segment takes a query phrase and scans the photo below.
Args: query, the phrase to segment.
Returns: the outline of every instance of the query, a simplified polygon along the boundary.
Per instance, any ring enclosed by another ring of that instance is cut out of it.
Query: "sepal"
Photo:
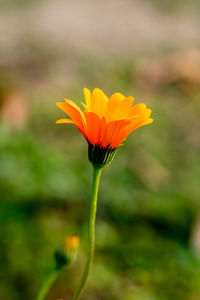
[[[105,148],[102,147],[98,145],[93,145],[89,143],[88,144],[88,156],[91,163],[95,166],[102,168],[107,165],[111,162],[115,154],[116,150],[116,148],[114,148],[114,149],[109,146]]]

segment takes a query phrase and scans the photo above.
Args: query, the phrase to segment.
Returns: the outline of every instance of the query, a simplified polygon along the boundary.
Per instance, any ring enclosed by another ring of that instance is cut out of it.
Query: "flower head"
[[[95,164],[104,165],[110,162],[117,148],[126,138],[131,132],[140,127],[153,122],[153,118],[150,118],[151,110],[143,103],[132,106],[134,99],[133,97],[126,97],[120,93],[115,93],[109,99],[101,90],[96,88],[91,92],[85,88],[84,93],[86,103],[82,103],[84,110],[81,110],[72,100],[64,99],[66,102],[58,102],[57,106],[63,110],[71,119],[60,119],[55,123],[71,123],[75,125],[87,140],[89,144],[89,159]]]

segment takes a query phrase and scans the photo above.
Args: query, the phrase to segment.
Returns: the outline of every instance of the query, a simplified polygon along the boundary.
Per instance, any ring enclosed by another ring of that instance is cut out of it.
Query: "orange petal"
[[[73,120],[69,119],[60,119],[56,121],[56,124],[69,123],[75,124],[75,122]]]
[[[81,103],[83,106],[86,112],[87,110],[88,112],[88,108],[86,104],[82,102]]]
[[[107,114],[108,116],[112,116],[114,115],[117,108],[118,108],[119,104],[125,97],[123,94],[119,93],[116,93],[114,94],[109,98],[107,106]]]
[[[146,117],[149,117],[151,115],[152,111],[151,109],[147,108],[145,114]]]
[[[115,143],[113,145],[114,148],[118,147],[126,138],[131,132],[140,127],[151,123],[153,122],[153,119],[151,118],[146,118],[148,119],[138,120],[140,121],[136,120],[132,122],[133,123],[127,125],[127,126],[123,128],[115,141]]]
[[[108,124],[105,129],[105,133],[103,137],[102,144],[103,147],[105,148],[110,145],[111,146],[113,147],[113,143],[114,144],[116,139],[117,139],[119,134],[122,129],[130,123],[130,121],[128,120],[116,120],[118,121],[113,121]]]
[[[85,88],[84,89],[84,95],[86,103],[88,110],[92,109],[91,108],[91,93],[89,89]]]
[[[140,115],[145,114],[146,109],[146,105],[143,103],[139,104],[137,104],[132,107],[131,106],[130,115],[132,117],[136,115]]]
[[[149,124],[153,122],[153,119],[151,118],[144,118],[146,119],[142,119],[133,121],[128,130],[128,134],[129,134],[136,129],[142,126]]]
[[[138,124],[137,128],[141,127],[142,126],[147,125],[153,122],[155,120],[151,118],[148,118],[146,119],[139,124]]]
[[[67,103],[59,102],[55,104],[60,108],[66,113],[67,113],[70,118],[78,125],[81,130],[84,130],[85,125],[85,121],[84,116],[82,112],[78,106],[73,102],[70,100],[65,100],[66,102]]]
[[[110,99],[109,100],[108,107],[108,111],[107,118],[106,118],[108,122],[116,120],[124,119],[129,117],[130,115],[131,105],[133,104],[134,98],[130,96],[131,97],[125,97],[121,94],[117,93],[113,95],[112,95]]]
[[[109,99],[109,104],[113,103],[117,103],[123,100],[125,97],[123,94],[116,92],[118,93],[115,93],[112,95],[111,96]]]
[[[107,104],[108,100],[107,96],[100,90],[101,89],[95,88],[92,93],[91,105],[91,109],[90,110],[95,113],[101,118],[106,115],[107,111]]]
[[[128,125],[123,128],[122,128],[117,137],[113,143],[113,147],[116,148],[123,142],[130,133],[131,132],[130,127],[131,126],[130,123]]]
[[[100,127],[99,136],[99,140],[98,144],[102,147],[103,147],[102,142],[103,142],[103,138],[105,133],[105,130],[107,125],[105,117],[103,117],[100,121]]]
[[[101,121],[98,115],[92,112],[84,112],[84,114],[86,122],[86,137],[90,143],[94,145],[97,144],[98,144],[99,140],[101,125],[100,126]]]
[[[131,97],[127,97],[122,100],[118,107],[117,111],[114,113],[117,114],[117,118],[120,119],[124,118],[128,118],[130,114],[130,110],[132,106],[134,99],[134,98],[130,96]]]
[[[126,124],[125,122],[122,128],[121,126],[121,128],[113,141],[112,146],[113,148],[117,148],[125,139],[129,133],[128,132],[131,122],[127,120],[126,119]]]
[[[130,109],[134,101],[134,98],[131,96],[125,98],[122,100],[122,104],[121,107],[123,104],[124,109],[126,110]]]

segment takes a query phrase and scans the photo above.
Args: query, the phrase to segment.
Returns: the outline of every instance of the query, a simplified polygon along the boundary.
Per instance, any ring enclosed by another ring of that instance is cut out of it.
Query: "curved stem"
[[[51,273],[41,288],[36,299],[37,300],[44,300],[48,293],[48,292],[56,278],[57,278],[60,269],[55,268]]]
[[[95,223],[96,215],[97,203],[98,191],[99,183],[101,172],[101,168],[94,166],[93,173],[93,178],[92,189],[90,213],[89,224],[89,249],[87,262],[84,271],[79,285],[74,296],[73,300],[75,300],[79,299],[82,292],[86,284],[92,265],[93,257],[94,257],[95,239]]]

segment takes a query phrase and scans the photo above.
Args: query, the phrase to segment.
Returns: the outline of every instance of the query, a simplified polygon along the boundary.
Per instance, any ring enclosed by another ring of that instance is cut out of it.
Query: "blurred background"
[[[76,128],[71,125],[55,125],[55,121],[65,114],[54,105],[65,97],[79,102],[83,100],[82,87],[99,87],[108,95],[117,91],[135,97],[137,103],[144,101],[153,111],[154,123],[135,131],[119,149],[111,165],[104,169],[100,186],[96,230],[96,255],[92,274],[82,300],[200,300],[200,220],[199,216],[200,162],[200,18],[200,1],[134,0],[56,0],[0,0],[0,204],[0,300],[33,300],[53,265],[52,253],[56,247],[63,244],[67,236],[75,233],[79,235],[81,240],[79,255],[76,264],[67,272],[63,271],[48,295],[47,300],[71,299],[80,278],[87,254],[87,228],[92,170],[87,158],[87,144]]]

